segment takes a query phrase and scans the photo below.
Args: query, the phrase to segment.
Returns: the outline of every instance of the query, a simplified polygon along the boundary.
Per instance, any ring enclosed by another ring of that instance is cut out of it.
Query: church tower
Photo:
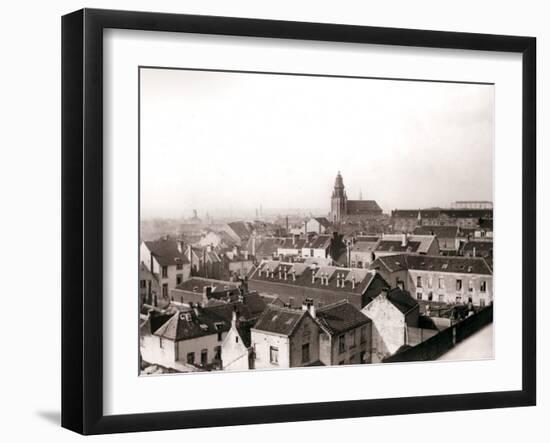
[[[336,223],[342,221],[346,214],[347,200],[343,179],[339,170],[335,180],[334,190],[332,194],[331,203],[331,221]]]

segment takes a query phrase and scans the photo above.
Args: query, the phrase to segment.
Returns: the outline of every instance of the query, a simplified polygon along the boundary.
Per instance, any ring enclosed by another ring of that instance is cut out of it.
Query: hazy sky
[[[494,124],[494,86],[402,81],[152,69],[141,69],[141,196],[142,216],[189,216],[195,207],[202,217],[208,210],[212,215],[244,211],[251,214],[261,204],[265,208],[296,208],[329,210],[330,198],[336,174],[341,170],[349,199],[357,199],[361,189],[364,199],[376,199],[385,212],[397,208],[414,208],[449,205],[454,200],[492,200]]]

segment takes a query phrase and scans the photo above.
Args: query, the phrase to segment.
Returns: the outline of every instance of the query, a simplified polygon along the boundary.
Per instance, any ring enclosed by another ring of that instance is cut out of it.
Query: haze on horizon
[[[320,211],[328,212],[335,175],[341,170],[349,199],[357,199],[361,191],[364,199],[375,199],[385,212],[398,208],[448,207],[455,200],[493,200],[494,98],[494,86],[486,85],[297,76],[153,69],[141,69],[140,197],[142,218],[191,216],[193,208],[203,215],[252,214],[261,205],[265,213],[272,210]]]

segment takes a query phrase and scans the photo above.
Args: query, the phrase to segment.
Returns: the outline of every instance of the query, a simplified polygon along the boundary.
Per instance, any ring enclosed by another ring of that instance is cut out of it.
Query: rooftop
[[[305,310],[282,307],[274,305],[268,305],[259,318],[253,328],[255,330],[273,333],[286,336],[291,336],[297,326],[305,315],[309,315]]]
[[[184,250],[180,251],[178,248],[178,241],[174,238],[168,237],[164,237],[159,239],[151,241],[146,241],[144,242],[147,247],[161,266],[168,266],[175,265],[179,263],[189,263]]]
[[[459,273],[465,273],[485,275],[492,275],[491,269],[483,258],[471,257],[447,256],[432,256],[413,254],[400,254],[377,258],[370,266],[371,269],[375,269],[382,268],[389,272],[396,272],[402,270],[422,270],[438,272]]]
[[[334,266],[320,266],[270,260],[264,260],[260,264],[253,272],[250,277],[250,280],[265,281],[281,284],[295,286],[311,287],[329,290],[335,292],[342,292],[356,294],[363,294],[367,289],[377,272],[372,270],[356,268],[346,268]]]
[[[349,330],[354,329],[372,321],[359,310],[345,300],[339,302],[317,309],[316,314],[316,318],[321,327],[326,330],[330,335],[343,333]]]

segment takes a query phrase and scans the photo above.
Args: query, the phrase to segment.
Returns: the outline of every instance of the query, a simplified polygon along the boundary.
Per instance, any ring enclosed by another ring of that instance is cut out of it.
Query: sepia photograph
[[[360,77],[299,73],[257,72],[140,66],[139,71],[139,264],[139,374],[143,376],[184,373],[320,367],[327,366],[475,360],[494,359],[493,227],[495,100],[495,84]]]

